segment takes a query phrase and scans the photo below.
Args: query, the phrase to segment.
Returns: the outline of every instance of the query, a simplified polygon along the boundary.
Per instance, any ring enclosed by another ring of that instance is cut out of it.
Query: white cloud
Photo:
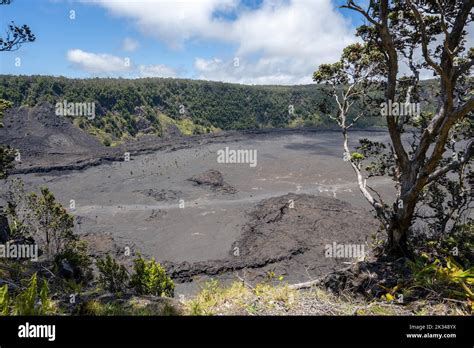
[[[311,82],[312,72],[322,63],[335,62],[339,57],[343,48],[356,40],[352,26],[336,9],[331,0],[264,0],[261,6],[256,9],[243,8],[238,0],[148,0],[141,1],[94,0],[92,1],[107,9],[114,15],[132,19],[139,30],[164,42],[173,48],[182,48],[190,40],[202,40],[208,42],[222,42],[235,46],[235,52],[231,52],[242,62],[239,68],[234,67],[232,57],[228,61],[221,56],[213,59],[198,57],[195,61],[194,67],[199,78],[225,81],[260,84],[272,83],[287,84]],[[222,12],[227,13],[233,12],[235,16],[231,19],[215,15]]]
[[[135,1],[113,0],[87,0],[84,2],[98,4],[107,9],[115,16],[130,18],[135,21],[136,25],[141,31],[164,41],[169,45],[175,48],[182,47],[185,41],[192,38],[201,37],[214,39],[217,38],[224,38],[228,29],[228,23],[212,16],[217,11],[229,11],[236,8],[238,4],[238,0],[145,0]]]
[[[142,65],[134,66],[128,58],[124,58],[102,53],[93,53],[84,51],[80,49],[72,49],[67,52],[67,58],[73,65],[77,69],[85,71],[94,75],[106,75],[109,73],[113,73],[125,77],[175,77],[179,75],[176,70],[168,66],[162,64],[150,65]]]
[[[201,72],[212,72],[219,68],[223,66],[223,61],[220,59],[216,58],[208,60],[200,58],[196,58],[195,62],[194,64],[197,70]]]
[[[239,44],[236,55],[241,63],[238,68],[232,64],[213,64],[213,69],[202,70],[198,64],[194,65],[200,78],[254,84],[293,84],[312,83],[312,72],[322,63],[334,62],[339,59],[342,49],[355,40],[351,26],[336,10],[329,0],[314,1],[300,0],[289,3],[266,1],[262,7],[257,10],[246,13],[233,23],[232,36],[237,39]],[[259,58],[248,58],[255,55]]]
[[[78,69],[93,73],[126,72],[132,70],[131,61],[127,58],[123,58],[107,54],[99,53],[100,54],[87,52],[80,49],[72,49],[67,52],[67,59]]]
[[[173,68],[160,64],[157,65],[140,65],[138,69],[139,69],[140,76],[145,77],[177,77],[177,73]]]
[[[274,56],[315,58],[314,54],[332,59],[339,56],[343,47],[354,41],[354,35],[351,26],[334,7],[330,0],[299,0],[288,3],[281,1],[276,2],[266,1],[260,9],[247,13],[239,18],[233,25],[233,35],[238,38],[239,46],[238,55],[259,52]]]
[[[140,47],[139,42],[131,38],[127,37],[123,40],[122,45],[122,50],[129,52],[133,52],[135,51]]]
[[[311,83],[311,74],[306,71],[314,68],[307,65],[304,61],[295,59],[275,57],[277,58],[261,58],[255,61],[235,60],[226,61],[216,58],[207,60],[201,58],[197,58],[194,63],[195,70],[198,72],[197,78],[211,80],[245,84],[306,84]],[[287,68],[281,70],[282,66]]]

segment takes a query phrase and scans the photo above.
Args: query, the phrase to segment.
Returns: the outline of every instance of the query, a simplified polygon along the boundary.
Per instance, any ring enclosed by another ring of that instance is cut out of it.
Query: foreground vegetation
[[[21,245],[38,245],[40,251],[37,261],[26,258],[3,258],[0,264],[0,314],[5,315],[258,315],[387,315],[410,314],[469,314],[474,312],[474,261],[472,250],[474,243],[473,225],[467,225],[442,239],[434,239],[427,243],[412,243],[419,246],[417,256],[411,259],[401,259],[394,263],[377,257],[358,262],[335,278],[330,274],[309,284],[288,285],[283,277],[270,272],[264,281],[252,285],[243,278],[229,284],[222,284],[215,280],[206,283],[195,297],[175,299],[175,285],[162,266],[153,259],[147,260],[137,254],[128,258],[92,257],[87,245],[73,232],[74,218],[56,200],[53,194],[44,186],[39,193],[26,193],[20,179],[11,180],[9,193],[5,198],[8,203],[6,210],[10,228],[6,242]],[[451,255],[454,247],[457,251],[456,256]]]
[[[199,294],[184,302],[185,313],[192,315],[350,315],[469,315],[470,310],[449,301],[433,302],[422,300],[403,305],[395,301],[388,301],[384,299],[378,299],[368,300],[348,292],[337,294],[332,293],[321,287],[315,286],[305,290],[297,290],[286,284],[257,284],[254,288],[237,281],[227,286],[220,285],[214,280],[205,285]]]

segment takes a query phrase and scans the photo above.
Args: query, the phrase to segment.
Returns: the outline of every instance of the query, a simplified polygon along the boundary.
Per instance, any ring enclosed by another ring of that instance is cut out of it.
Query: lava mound
[[[259,203],[254,210],[249,213],[249,222],[244,226],[241,238],[234,243],[234,247],[238,247],[243,258],[250,260],[254,263],[261,263],[265,260],[290,258],[295,255],[305,255],[309,260],[317,263],[318,259],[325,258],[325,246],[335,243],[342,244],[358,244],[365,243],[366,238],[377,231],[377,223],[370,214],[360,209],[356,209],[349,203],[334,198],[292,193],[283,196],[266,199]]]
[[[353,207],[348,203],[333,198],[301,194],[290,193],[283,196],[269,198],[262,201],[248,213],[248,222],[243,226],[240,238],[234,242],[229,252],[229,256],[224,259],[193,263],[186,262],[175,264],[166,262],[166,266],[172,277],[179,281],[192,281],[193,277],[202,274],[213,276],[239,270],[246,269],[248,274],[256,277],[264,275],[268,270],[274,270],[281,274],[321,274],[338,268],[347,259],[341,258],[327,257],[325,253],[327,245],[341,244],[346,245],[356,244],[364,246],[368,252],[367,239],[377,231],[377,222],[368,212]]]
[[[50,155],[66,155],[88,154],[100,151],[104,148],[97,139],[78,128],[72,123],[72,119],[62,116],[56,115],[55,107],[48,103],[41,103],[32,108],[24,106],[10,109],[5,113],[4,120],[4,126],[0,131],[0,141],[13,147],[20,150],[22,157],[37,156],[46,157]]]
[[[201,185],[210,187],[214,191],[219,192],[230,193],[232,194],[237,192],[237,189],[233,187],[224,181],[222,173],[214,169],[210,169],[210,170],[194,176],[188,179],[188,180],[193,182],[198,185],[201,186]]]

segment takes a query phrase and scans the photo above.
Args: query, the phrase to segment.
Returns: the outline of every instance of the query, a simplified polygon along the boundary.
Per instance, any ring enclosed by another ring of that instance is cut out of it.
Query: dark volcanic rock
[[[25,106],[12,108],[6,111],[4,117],[4,127],[0,129],[0,143],[9,145],[20,150],[21,162],[17,162],[14,169],[9,172],[13,174],[44,173],[52,172],[57,173],[81,170],[118,161],[123,161],[125,152],[129,152],[133,157],[139,154],[147,154],[159,151],[176,151],[182,149],[216,143],[226,143],[256,137],[279,137],[294,133],[311,134],[319,131],[308,129],[264,129],[244,131],[229,131],[189,136],[183,136],[176,125],[170,124],[168,128],[163,130],[163,137],[150,134],[145,134],[135,139],[129,139],[119,146],[113,147],[107,147],[102,145],[99,140],[74,125],[70,119],[56,115],[54,106],[48,103],[41,103],[34,107]],[[96,110],[96,115],[101,115],[106,112],[98,106]],[[137,115],[144,115],[143,110],[136,110]],[[147,127],[140,132],[147,133]]]
[[[167,124],[163,130],[163,136],[166,138],[172,138],[181,136],[182,134],[178,127],[176,125],[172,124]]]
[[[14,148],[19,149],[22,160],[34,157],[48,157],[57,156],[62,154],[67,157],[84,155],[88,157],[102,151],[104,147],[97,139],[78,128],[72,124],[71,119],[61,116],[56,115],[54,106],[48,103],[41,103],[32,108],[26,107],[12,108],[5,113],[4,122],[4,126],[0,131],[0,142],[9,145]]]
[[[236,189],[224,181],[222,173],[213,169],[207,171],[198,175],[195,175],[187,180],[194,182],[198,185],[203,185],[208,186],[215,191],[223,192],[232,194],[237,192],[237,189]]]
[[[2,212],[0,212],[0,244],[4,244],[8,241],[10,233],[10,230],[8,220],[6,215]]]
[[[173,190],[167,190],[161,189],[163,190],[153,189],[147,189],[149,190],[145,190],[137,191],[147,196],[151,197],[157,201],[161,201],[176,200],[181,193],[181,192]]]
[[[137,120],[136,123],[136,127],[137,131],[145,134],[149,133],[153,133],[155,131],[151,123],[148,119],[145,118],[140,116]]]
[[[73,268],[70,264],[66,259],[62,259],[60,264],[59,271],[60,276],[66,279],[73,279],[74,277],[74,273],[75,273]]]
[[[264,277],[267,271],[271,270],[278,274],[319,274],[342,268],[342,262],[351,261],[346,259],[329,258],[325,256],[325,246],[334,242],[342,244],[366,244],[366,240],[377,231],[377,224],[370,214],[360,209],[356,209],[348,203],[332,198],[292,193],[283,196],[270,198],[261,202],[248,214],[250,219],[243,229],[241,237],[233,245],[226,259],[192,263],[187,262],[176,264],[166,263],[166,267],[173,277],[179,281],[192,281],[193,276],[202,275],[214,276],[239,270],[246,269],[248,279],[255,279]]]
[[[407,279],[412,276],[408,261],[405,257],[394,260],[387,257],[370,257],[364,261],[333,273],[329,274],[322,279],[321,284],[334,293],[338,294],[348,292],[360,295],[369,299],[378,298],[387,293],[387,288],[392,288],[399,284],[401,279]],[[406,299],[410,298],[409,294]]]

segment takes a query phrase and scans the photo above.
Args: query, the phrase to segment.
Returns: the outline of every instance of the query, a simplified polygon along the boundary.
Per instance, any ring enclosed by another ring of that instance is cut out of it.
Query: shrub
[[[65,251],[72,241],[76,241],[77,237],[73,233],[74,221],[74,217],[68,213],[62,205],[56,201],[54,196],[47,187],[41,187],[41,196],[34,193],[30,194],[30,205],[36,217],[37,231],[42,231],[42,234],[35,236],[35,241],[40,244],[40,248],[44,250],[48,260],[52,260],[56,255]]]
[[[432,289],[434,293],[451,298],[466,299],[471,303],[474,299],[474,294],[472,286],[474,285],[474,268],[465,269],[450,256],[443,260],[437,259],[430,263],[428,255],[423,255],[409,263],[413,273],[413,286],[425,289]]]
[[[416,246],[417,256],[409,263],[413,276],[413,283],[416,288],[432,289],[434,293],[450,298],[459,299],[467,299],[474,307],[474,257],[473,253],[474,239],[474,224],[470,222],[463,225],[458,225],[446,233],[434,235],[426,241],[415,239],[413,244]]]
[[[65,260],[69,266],[70,265],[73,271],[72,278],[79,281],[86,281],[92,279],[93,276],[91,267],[92,261],[90,257],[87,253],[87,247],[85,241],[74,241],[69,243],[66,247],[64,251],[56,255],[54,259],[54,268],[57,273],[61,273],[62,264]]]
[[[56,200],[54,196],[46,187],[42,187],[40,196],[35,193],[27,194],[24,189],[24,183],[19,179],[11,181],[9,192],[5,198],[8,204],[6,211],[8,216],[10,232],[8,238],[12,239],[31,240],[37,244],[46,261],[53,262],[54,270],[60,275],[77,280],[89,280],[92,276],[91,266],[92,262],[87,253],[86,244],[74,234],[74,216],[68,213]],[[72,268],[73,272],[64,272],[64,261]]]
[[[0,179],[6,179],[10,170],[13,169],[14,165],[14,161],[16,154],[16,150],[12,148],[9,146],[0,145]]]
[[[9,233],[7,237],[10,239],[23,239],[32,237],[35,232],[35,224],[36,218],[30,206],[29,194],[25,190],[23,180],[16,178],[10,181],[9,186],[4,198],[7,203],[5,211],[9,224]]]
[[[433,244],[434,253],[439,257],[449,256],[447,255],[453,256],[455,260],[466,268],[474,267],[474,221],[466,224],[456,226],[456,228],[442,236],[432,240],[428,241],[428,245]]]
[[[109,147],[112,145],[112,141],[110,137],[108,136],[104,136],[103,140],[102,142],[104,146]]]
[[[37,274],[35,272],[29,281],[27,288],[15,296],[10,297],[8,286],[7,284],[0,288],[0,315],[7,315],[11,314],[18,315],[45,315],[54,312],[49,295],[49,288],[46,280],[43,280],[41,288],[38,287]]]
[[[148,294],[158,296],[164,296],[173,297],[174,293],[174,284],[171,278],[166,275],[164,268],[153,259],[147,262],[140,255],[134,262],[134,273],[132,276],[130,285],[136,290],[138,294]]]
[[[129,276],[127,270],[123,265],[119,265],[109,254],[105,259],[100,259],[96,262],[100,273],[99,278],[99,283],[107,290],[114,293],[122,291],[126,289],[129,279]]]

